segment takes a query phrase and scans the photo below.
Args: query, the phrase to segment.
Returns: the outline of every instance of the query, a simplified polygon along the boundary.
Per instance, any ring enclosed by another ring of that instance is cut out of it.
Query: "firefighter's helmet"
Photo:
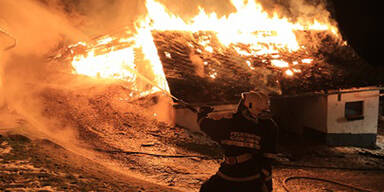
[[[250,113],[254,115],[258,115],[259,113],[268,109],[269,109],[270,105],[270,100],[268,95],[262,92],[258,91],[252,91],[248,92],[241,93],[242,101],[241,103],[247,108]]]

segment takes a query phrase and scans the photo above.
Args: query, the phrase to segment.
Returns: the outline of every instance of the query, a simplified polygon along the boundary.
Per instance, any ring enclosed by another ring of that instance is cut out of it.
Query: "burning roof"
[[[322,38],[322,43],[317,47],[313,47],[293,53],[280,53],[278,57],[274,55],[252,55],[247,47],[243,45],[241,54],[233,48],[223,47],[211,41],[212,50],[206,50],[197,43],[202,34],[190,34],[183,32],[163,32],[153,32],[159,53],[172,93],[178,97],[184,98],[188,101],[203,101],[207,102],[218,101],[224,102],[235,101],[241,92],[256,89],[267,89],[276,94],[281,93],[287,95],[292,95],[310,92],[325,91],[331,89],[347,88],[379,85],[384,80],[378,69],[370,65],[360,58],[351,47],[342,45],[337,40],[328,35],[318,31],[313,32],[305,31],[297,32],[308,35],[308,42],[311,42],[311,37]],[[280,62],[281,66],[275,66]],[[199,95],[203,95],[202,99]]]
[[[147,13],[145,17],[138,21],[136,31],[125,31],[100,37],[91,42],[83,42],[70,46],[69,57],[74,58],[71,62],[73,68],[72,73],[102,78],[110,78],[122,80],[130,84],[130,88],[137,91],[137,96],[143,96],[159,91],[170,92],[175,96],[189,102],[197,103],[202,102],[210,102],[231,103],[237,101],[241,92],[257,89],[265,90],[272,94],[293,94],[339,88],[347,88],[374,85],[382,80],[375,69],[361,60],[351,48],[342,40],[335,24],[325,15],[321,20],[296,18],[295,21],[281,16],[276,12],[271,14],[264,11],[262,5],[255,1],[249,1],[233,0],[231,2],[237,11],[226,16],[219,17],[214,13],[207,13],[201,8],[200,13],[187,22],[167,10],[163,4],[153,0],[146,0]]]

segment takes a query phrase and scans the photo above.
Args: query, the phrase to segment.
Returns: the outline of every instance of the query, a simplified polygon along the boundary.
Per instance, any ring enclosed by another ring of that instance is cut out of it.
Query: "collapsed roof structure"
[[[154,86],[165,92],[169,92],[175,97],[190,103],[233,103],[237,101],[241,92],[258,89],[263,90],[272,95],[292,95],[317,92],[325,92],[331,89],[340,89],[378,85],[384,82],[384,78],[380,74],[383,70],[368,64],[356,54],[356,52],[343,41],[335,23],[320,2],[313,8],[322,9],[317,16],[307,15],[300,17],[287,18],[277,10],[267,13],[259,2],[251,1],[231,1],[236,11],[225,16],[219,17],[214,13],[210,14],[201,9],[198,15],[186,21],[171,12],[162,4],[153,0],[146,1],[147,15],[138,21],[135,31],[127,29],[100,36],[91,42],[81,42],[70,46],[70,54],[61,54],[72,60],[72,73],[96,77],[125,80],[141,96],[155,92]]]
[[[246,44],[240,47],[223,47],[215,38],[215,34],[210,32],[191,33],[178,31],[154,31],[153,36],[172,94],[188,102],[197,103],[233,103],[238,100],[241,92],[257,89],[266,90],[273,95],[292,95],[319,92],[325,92],[329,90],[380,85],[384,82],[384,78],[381,74],[383,70],[369,64],[359,57],[352,48],[340,42],[331,35],[320,31],[300,31],[296,34],[304,37],[302,42],[306,48],[297,52],[283,52],[278,55],[253,55]],[[276,66],[271,63],[277,59],[286,61],[285,66]],[[211,49],[207,49],[199,43],[202,39],[208,42]],[[311,44],[315,41],[321,43]],[[305,61],[310,60],[310,64]]]

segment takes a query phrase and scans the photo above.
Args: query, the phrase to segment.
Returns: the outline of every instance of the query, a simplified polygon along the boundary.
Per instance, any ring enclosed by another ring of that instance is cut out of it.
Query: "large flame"
[[[200,8],[199,14],[187,21],[178,16],[173,14],[166,9],[164,5],[154,0],[146,0],[147,16],[138,22],[137,34],[127,38],[121,38],[106,36],[95,43],[91,45],[80,43],[87,48],[85,53],[75,56],[72,62],[74,73],[103,78],[112,78],[135,82],[142,78],[152,82],[152,89],[145,92],[148,93],[163,90],[169,91],[167,83],[157,51],[151,33],[152,30],[176,30],[193,32],[204,31],[212,31],[216,34],[218,39],[223,46],[232,46],[239,54],[256,56],[265,55],[273,55],[274,59],[269,62],[277,68],[286,68],[285,73],[288,77],[301,72],[297,69],[290,69],[287,62],[279,59],[279,54],[282,50],[292,52],[305,48],[299,44],[294,31],[301,30],[316,30],[327,31],[339,38],[340,36],[336,26],[329,23],[322,23],[316,20],[308,21],[299,20],[295,23],[286,18],[282,17],[277,13],[269,14],[263,10],[262,6],[254,0],[231,0],[231,2],[236,9],[236,12],[230,14],[219,18],[216,13],[206,13],[204,9]],[[200,44],[205,47],[205,51],[213,52],[213,48],[210,45],[209,39],[201,38]],[[314,59],[306,58],[299,61],[294,61],[293,65],[298,63],[307,64],[311,64]],[[249,51],[246,52],[235,45],[244,44],[250,46]],[[137,58],[138,53],[143,54],[146,62],[138,61]],[[122,47],[120,43],[125,43],[128,45]],[[210,77],[215,78],[216,74],[211,74]],[[254,68],[248,64],[251,70]]]
[[[302,21],[295,23],[290,22],[287,18],[280,17],[278,13],[275,13],[271,16],[263,10],[262,6],[253,0],[246,1],[242,0],[231,0],[231,2],[237,10],[236,12],[219,18],[215,13],[208,14],[200,7],[200,13],[187,22],[167,11],[163,5],[153,0],[147,0],[146,4],[148,12],[148,16],[152,23],[152,29],[159,30],[175,30],[196,32],[199,31],[213,31],[217,33],[217,37],[223,45],[228,46],[241,43],[252,46],[253,54],[258,55],[279,53],[279,49],[285,49],[291,51],[295,51],[301,48],[296,38],[295,31],[300,30],[320,30],[329,31],[338,36],[339,34],[337,27],[328,23],[321,23],[316,20],[304,22]]]
[[[127,81],[132,83],[130,89],[140,92],[139,96],[144,96],[158,91],[165,92],[169,92],[169,88],[163,70],[162,65],[152,38],[151,31],[147,28],[140,28],[137,34],[127,38],[119,38],[108,36],[106,36],[95,43],[88,44],[84,42],[80,42],[72,47],[83,47],[86,49],[85,53],[75,55],[72,62],[73,72],[75,73],[103,79],[117,79]]]

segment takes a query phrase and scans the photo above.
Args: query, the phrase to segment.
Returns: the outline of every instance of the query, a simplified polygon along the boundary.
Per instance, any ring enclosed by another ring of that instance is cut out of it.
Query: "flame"
[[[288,69],[285,71],[285,75],[289,76],[293,76],[294,74],[294,72],[292,70]]]
[[[117,79],[126,81],[132,83],[131,89],[140,92],[139,96],[145,96],[145,95],[157,92],[169,92],[169,89],[158,53],[152,39],[151,31],[143,27],[135,36],[127,38],[118,39],[118,43],[128,43],[128,46],[121,48],[118,46],[105,47],[101,46],[110,44],[117,39],[109,36],[97,41],[95,45],[80,42],[76,45],[72,45],[72,47],[82,46],[87,48],[86,54],[79,54],[74,56],[72,61],[73,73],[104,79]],[[138,58],[142,53],[142,58],[138,59]],[[148,85],[152,85],[150,89],[148,89]]]
[[[278,60],[274,60],[276,59],[272,60],[271,59],[271,64],[274,66],[281,68],[289,67],[289,65],[286,61]]]
[[[272,55],[271,65],[277,68],[281,68],[287,76],[292,76],[297,73],[302,71],[289,69],[291,65],[306,64],[310,64],[314,61],[311,57],[290,63],[281,59],[279,54],[281,50],[288,52],[294,52],[305,47],[300,45],[296,37],[295,32],[299,30],[313,30],[328,31],[338,38],[340,38],[339,32],[336,26],[329,23],[322,23],[318,20],[314,20],[309,22],[300,20],[293,22],[287,18],[281,17],[278,13],[268,14],[259,3],[254,0],[231,0],[232,5],[236,8],[236,12],[220,17],[215,13],[208,13],[201,7],[199,14],[187,20],[185,20],[167,10],[163,4],[154,0],[146,0],[147,15],[141,20],[137,21],[138,25],[136,34],[128,38],[120,38],[108,36],[98,40],[93,46],[82,42],[77,45],[86,46],[86,53],[77,55],[73,58],[72,65],[76,74],[82,74],[94,77],[120,79],[135,83],[143,76],[152,82],[152,89],[147,92],[163,90],[169,91],[168,85],[163,70],[151,33],[154,30],[161,31],[174,30],[194,32],[205,31],[211,31],[215,33],[220,43],[224,46],[229,47],[233,47],[239,55],[249,56]],[[215,51],[211,44],[210,39],[201,35],[199,43],[205,48],[195,50],[200,53],[204,51],[211,53]],[[137,59],[138,52],[141,52],[147,62],[138,62]],[[246,51],[236,46],[240,44],[249,45],[249,50]],[[214,71],[208,74],[210,78],[215,79],[217,75],[218,71]],[[250,70],[255,70],[250,61],[245,61]],[[119,43],[127,43],[128,45],[123,48],[114,45]],[[168,59],[173,56],[168,52],[163,52]],[[203,65],[209,65],[205,61]],[[188,46],[193,47],[192,43]]]
[[[148,12],[148,16],[153,23],[152,28],[156,30],[175,30],[196,32],[199,31],[214,31],[222,44],[226,46],[239,43],[252,45],[253,50],[256,50],[255,54],[278,53],[277,49],[286,49],[290,51],[297,51],[300,47],[296,38],[295,31],[300,30],[319,30],[330,31],[338,37],[339,33],[336,26],[326,23],[322,23],[316,20],[310,23],[291,23],[288,18],[281,18],[278,13],[274,13],[271,17],[268,13],[264,11],[262,6],[254,0],[245,1],[241,0],[230,0],[236,9],[236,12],[219,18],[216,13],[207,14],[202,7],[200,13],[187,22],[166,10],[165,6],[154,0],[147,0],[146,5]]]
[[[99,77],[104,78],[110,78],[123,79],[130,80],[134,78],[134,76],[130,71],[126,70],[124,66],[134,68],[134,51],[132,47],[127,48],[120,50],[114,50],[110,52],[101,55],[97,55],[95,49],[91,49],[86,55],[76,55],[73,60],[72,63],[76,73],[83,74],[89,76]]]
[[[302,59],[302,63],[309,64],[311,64],[313,61],[313,59],[309,58],[305,59]]]

